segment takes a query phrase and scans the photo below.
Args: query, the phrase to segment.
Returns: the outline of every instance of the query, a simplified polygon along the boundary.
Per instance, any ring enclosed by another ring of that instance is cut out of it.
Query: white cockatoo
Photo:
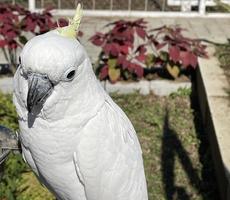
[[[118,107],[104,90],[95,76],[90,61],[84,48],[76,38],[76,34],[82,14],[81,6],[78,5],[75,17],[70,21],[69,25],[32,38],[24,47],[20,56],[21,63],[14,77],[14,100],[19,118],[20,132],[19,136],[22,148],[23,157],[32,169],[40,181],[44,185],[60,200],[148,200],[145,175],[143,165],[142,153],[139,142],[132,124],[122,110]]]

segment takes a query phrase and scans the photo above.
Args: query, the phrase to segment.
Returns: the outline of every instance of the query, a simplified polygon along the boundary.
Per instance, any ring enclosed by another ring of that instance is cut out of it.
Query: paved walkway
[[[149,28],[154,28],[159,27],[163,25],[181,25],[181,27],[185,28],[189,31],[184,33],[185,35],[194,38],[198,38],[207,39],[216,42],[222,43],[227,42],[227,38],[230,38],[230,18],[224,19],[188,18],[145,18],[149,23]],[[92,45],[88,40],[95,32],[99,31],[103,31],[105,25],[120,18],[109,18],[87,17],[83,17],[83,21],[80,29],[84,32],[84,36],[81,40],[85,46],[89,55],[94,62],[96,60],[100,49]],[[133,18],[130,19],[134,20]]]

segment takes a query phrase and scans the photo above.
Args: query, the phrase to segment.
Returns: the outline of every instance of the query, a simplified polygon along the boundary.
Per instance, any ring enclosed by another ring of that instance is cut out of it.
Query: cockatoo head
[[[43,104],[47,98],[52,92],[53,88],[57,85],[61,83],[65,83],[70,85],[75,83],[77,78],[81,73],[83,67],[83,63],[87,56],[85,51],[81,44],[75,39],[69,38],[64,37],[55,32],[49,32],[49,33],[36,37],[30,40],[24,47],[20,57],[22,74],[28,81],[28,87],[27,106],[29,113],[35,105],[39,104]]]
[[[27,108],[30,113],[36,105],[42,105],[46,100],[52,93],[55,86],[60,84],[64,85],[66,84],[70,85],[75,84],[78,80],[78,76],[82,73],[84,65],[83,64],[87,56],[84,48],[76,38],[76,32],[80,23],[82,12],[79,4],[75,16],[68,26],[54,30],[42,35],[35,37],[28,42],[24,47],[20,56],[21,68],[21,73],[28,81]]]

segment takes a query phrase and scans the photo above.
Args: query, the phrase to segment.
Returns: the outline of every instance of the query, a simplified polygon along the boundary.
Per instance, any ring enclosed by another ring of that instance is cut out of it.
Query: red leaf
[[[96,34],[92,36],[89,40],[95,45],[97,46],[101,46],[104,42],[104,34],[100,33],[96,33]]]
[[[122,69],[128,69],[129,71],[133,71],[132,67],[132,63],[129,61],[125,59],[124,60],[121,65],[122,65]]]
[[[10,31],[6,33],[6,36],[10,39],[15,39],[13,38],[17,37],[17,32],[13,31]]]
[[[1,48],[5,46],[6,45],[6,41],[4,40],[0,40],[0,46]]]
[[[10,40],[12,41],[9,41],[7,45],[8,45],[8,48],[12,49],[16,49],[18,46],[17,42],[14,40]]]
[[[138,61],[142,62],[146,59],[146,55],[145,54],[141,54],[135,57]]]
[[[27,18],[26,21],[26,25],[25,30],[28,31],[34,32],[36,25],[36,21],[34,21],[30,18]]]
[[[63,18],[59,18],[58,21],[58,25],[61,27],[67,26],[68,25],[68,21],[67,20]]]
[[[112,46],[111,44],[105,44],[103,47],[104,52],[108,55],[110,54]]]
[[[126,59],[124,63],[123,61],[123,65],[122,68],[124,69],[128,69],[129,72],[133,72],[134,68],[134,64],[127,60]]]
[[[140,65],[134,64],[134,71],[136,74],[138,78],[142,78],[143,77],[144,71],[142,67]]]
[[[2,31],[3,35],[7,35],[8,34],[6,33],[14,30],[14,26],[11,24],[6,24],[8,23],[4,24],[2,28],[1,29],[1,33]]]
[[[125,54],[125,55],[129,53],[129,47],[127,45],[123,45],[119,47],[121,52],[121,53]]]
[[[146,36],[146,32],[143,28],[137,27],[136,28],[136,32],[139,37],[140,37],[144,40]]]
[[[171,46],[169,49],[169,55],[171,60],[175,62],[175,63],[179,61],[180,55],[180,49],[176,46]]]
[[[116,57],[117,55],[118,57],[119,52],[119,48],[118,44],[114,43],[111,45],[111,51],[110,49],[111,55],[112,55]]]
[[[143,45],[139,45],[135,52],[139,52],[139,54],[144,54],[147,50],[145,46]]]
[[[113,43],[114,44],[108,44],[104,45],[103,49],[104,49],[105,52],[108,56],[110,54],[114,56],[118,56],[118,45]]]
[[[99,46],[101,46],[102,45],[104,41],[103,40],[98,38],[99,39],[95,39],[91,41],[94,45]]]
[[[193,53],[191,53],[190,56],[190,62],[191,66],[195,69],[196,68],[198,64],[198,60],[197,56]]]
[[[113,43],[114,44],[105,44],[103,48],[104,52],[108,55],[110,55],[110,54],[116,57],[116,55],[117,57],[119,53],[118,48],[119,48],[117,44]]]
[[[104,80],[108,75],[108,67],[106,64],[103,68],[102,66],[99,76],[100,81],[101,80]]]
[[[119,56],[117,59],[117,63],[118,65],[122,65],[123,63],[124,61],[125,63],[126,57],[124,56]]]
[[[198,63],[198,59],[196,55],[194,53],[190,52],[181,52],[180,54],[180,58],[182,62],[182,64],[184,67],[193,66],[191,67],[196,68]]]

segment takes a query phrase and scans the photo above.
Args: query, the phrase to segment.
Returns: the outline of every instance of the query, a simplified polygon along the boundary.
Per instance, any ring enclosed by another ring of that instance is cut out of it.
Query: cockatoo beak
[[[29,112],[32,112],[33,108],[38,105],[42,106],[45,102],[52,92],[53,88],[53,84],[50,80],[47,75],[43,74],[36,73],[32,73],[28,75],[28,87],[27,104],[27,108]]]

